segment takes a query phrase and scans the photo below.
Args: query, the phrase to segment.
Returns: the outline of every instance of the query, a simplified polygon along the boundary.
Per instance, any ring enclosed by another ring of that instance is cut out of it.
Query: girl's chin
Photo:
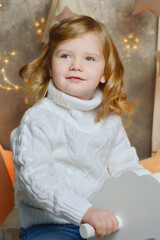
[[[88,100],[92,97],[90,96],[84,96],[78,93],[77,91],[77,94],[75,90],[71,91],[73,90],[67,90],[63,89],[63,86],[62,88],[57,86],[54,82],[55,87],[60,91],[66,94],[79,99],[84,100]]]

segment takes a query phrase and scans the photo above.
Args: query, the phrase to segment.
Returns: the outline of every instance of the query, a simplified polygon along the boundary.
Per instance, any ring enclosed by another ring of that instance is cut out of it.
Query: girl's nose
[[[69,70],[72,71],[78,71],[82,72],[83,71],[83,67],[81,62],[79,61],[73,61],[70,66]]]

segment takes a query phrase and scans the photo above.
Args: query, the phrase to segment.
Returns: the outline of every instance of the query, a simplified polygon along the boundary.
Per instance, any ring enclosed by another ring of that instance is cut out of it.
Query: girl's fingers
[[[102,219],[101,220],[99,223],[101,223],[97,228],[96,234],[98,238],[102,238],[107,237],[113,232],[113,223],[112,218],[108,217]]]
[[[119,223],[117,219],[114,215],[111,216],[113,223],[113,227],[112,232],[116,232],[118,228]]]
[[[103,232],[104,226],[103,228],[103,223],[100,219],[96,225],[95,230],[96,230],[96,234],[97,238],[102,238],[103,237],[102,234],[103,236]]]

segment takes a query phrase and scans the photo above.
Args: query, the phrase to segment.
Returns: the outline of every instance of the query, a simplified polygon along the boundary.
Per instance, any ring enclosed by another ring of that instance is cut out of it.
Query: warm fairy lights
[[[38,22],[37,20],[34,24],[34,25],[37,29],[36,33],[39,35],[41,35],[44,29],[45,25],[45,21],[44,17],[41,17],[40,21]]]
[[[8,59],[4,59],[4,63],[8,64],[9,60]]]
[[[7,76],[7,72],[6,67],[8,68],[10,63],[12,59],[18,55],[17,51],[12,51],[11,53],[7,54],[0,54],[0,89],[7,90],[5,91],[10,91],[14,90],[16,91],[20,89],[21,87],[16,85],[9,80]],[[41,35],[44,29],[45,25],[45,21],[44,17],[41,17],[40,22],[36,21],[34,24],[37,29],[36,33],[39,35]],[[4,44],[3,49],[4,47],[3,52],[5,52],[5,46]],[[0,2],[0,7],[1,9],[2,5]],[[5,43],[5,38],[4,41]]]
[[[128,50],[132,50],[130,49],[137,50],[138,49],[138,45],[140,41],[139,38],[136,37],[136,39],[132,33],[128,35],[128,37],[123,39],[123,41],[125,45],[125,49]]]
[[[13,51],[9,53],[6,53],[5,41],[5,37],[4,30],[5,32],[4,25],[4,12],[3,5],[4,4],[0,3],[1,12],[0,15],[2,16],[1,20],[2,19],[1,25],[0,25],[2,29],[1,28],[2,37],[3,35],[3,40],[1,42],[1,49],[2,51],[0,55],[0,89],[8,91],[14,90],[18,90],[22,87],[15,85],[12,81],[11,82],[7,76],[7,73],[11,63],[12,63],[13,59],[14,58],[18,55],[17,51]]]
[[[15,56],[16,54],[16,52],[14,51],[10,53],[12,54],[10,55]]]
[[[11,57],[15,57],[17,54],[17,52],[16,51],[12,51],[11,53],[4,56],[2,55],[0,55],[0,67],[1,65],[0,74],[0,89],[2,89],[8,91],[15,90],[19,90],[21,87],[14,84],[7,78],[6,73],[5,67],[9,64],[10,61],[9,61]],[[1,83],[3,82],[4,84]]]

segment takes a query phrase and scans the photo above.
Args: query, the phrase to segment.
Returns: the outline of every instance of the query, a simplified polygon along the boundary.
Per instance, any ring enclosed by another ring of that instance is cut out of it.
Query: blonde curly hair
[[[19,72],[21,78],[25,80],[28,85],[28,91],[26,92],[25,101],[28,105],[30,95],[34,96],[34,103],[46,96],[47,91],[50,78],[49,70],[51,65],[52,57],[54,51],[57,45],[69,39],[72,39],[89,32],[94,32],[99,38],[101,42],[104,56],[105,60],[105,67],[104,74],[106,82],[102,84],[101,82],[98,87],[102,90],[103,96],[102,102],[100,106],[98,114],[95,120],[96,122],[100,121],[102,117],[106,117],[110,113],[115,113],[121,115],[126,112],[131,113],[135,104],[127,102],[127,95],[124,93],[122,93],[123,81],[124,69],[115,46],[105,26],[101,23],[88,16],[73,16],[75,17],[70,17],[51,27],[49,34],[48,42],[43,46],[42,52],[40,57],[21,68]],[[26,72],[30,72],[28,79],[27,79],[22,75]]]

